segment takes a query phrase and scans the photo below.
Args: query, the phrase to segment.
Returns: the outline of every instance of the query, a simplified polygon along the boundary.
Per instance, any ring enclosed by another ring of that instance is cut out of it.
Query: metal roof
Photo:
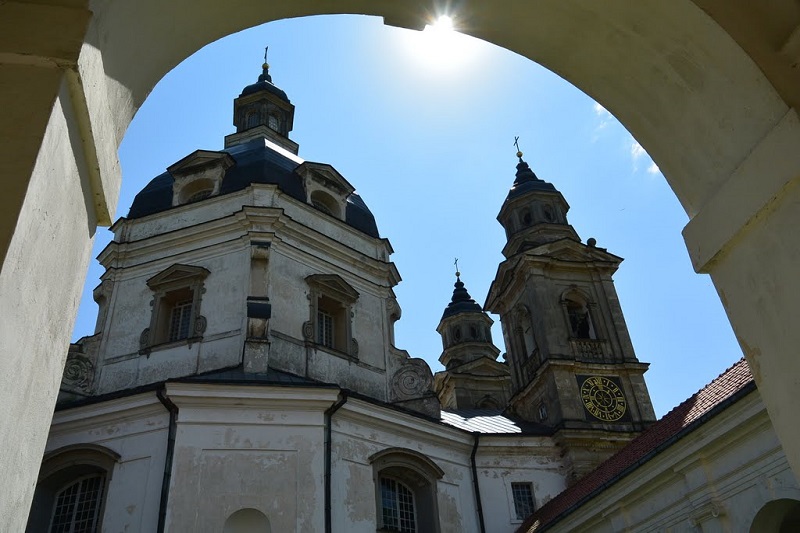
[[[552,429],[541,424],[534,423],[517,420],[504,416],[500,410],[480,409],[465,409],[461,410],[441,410],[441,421],[446,424],[469,432],[485,434],[505,434],[538,435],[546,436],[552,434]]]
[[[243,190],[254,183],[275,184],[286,194],[302,202],[306,202],[306,193],[301,176],[295,171],[299,165],[298,162],[271,148],[264,139],[258,138],[223,150],[233,157],[236,164],[226,170],[221,184],[220,195]],[[151,180],[136,196],[130,208],[127,218],[134,219],[173,209],[173,176],[166,172]],[[351,193],[347,199],[345,214],[345,222],[350,226],[372,237],[380,237],[374,217],[362,199],[355,193]]]

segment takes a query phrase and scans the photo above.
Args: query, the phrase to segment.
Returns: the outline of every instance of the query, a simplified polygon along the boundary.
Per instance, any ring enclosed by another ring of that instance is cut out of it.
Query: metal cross
[[[267,62],[268,46],[266,47],[265,48],[264,63],[268,63]]]
[[[520,150],[518,143],[519,136],[515,136],[515,139],[514,144],[517,149],[518,153]]]
[[[458,274],[459,276],[458,262],[458,258],[455,258],[454,264],[455,266],[457,276]]]

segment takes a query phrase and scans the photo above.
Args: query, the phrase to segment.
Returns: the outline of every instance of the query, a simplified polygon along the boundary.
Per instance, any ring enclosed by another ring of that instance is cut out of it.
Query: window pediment
[[[235,161],[231,155],[226,152],[198,150],[167,168],[168,173],[173,177],[173,206],[188,204],[218,194],[227,169],[235,165]]]
[[[310,191],[321,186],[340,196],[344,199],[356,190],[334,167],[328,164],[309,162],[307,161],[299,165],[296,171],[306,180],[306,189]]]
[[[196,266],[175,264],[148,280],[146,284],[153,292],[153,299],[151,303],[151,318],[149,327],[144,329],[140,336],[140,354],[148,355],[154,346],[178,342],[192,342],[200,339],[207,326],[206,318],[200,314],[202,296],[205,291],[204,280],[210,273],[207,269]]]
[[[334,274],[316,274],[307,277],[306,282],[313,288],[327,294],[336,299],[350,304],[354,303],[359,297],[359,293],[342,278]]]
[[[210,271],[202,267],[178,264],[174,264],[155,276],[146,281],[148,287],[154,290],[168,286],[175,285],[186,285],[201,281],[207,277]]]
[[[196,151],[180,160],[167,168],[167,171],[177,180],[184,179],[206,169],[213,168],[217,168],[223,171],[235,165],[235,161],[229,153],[222,151],[195,150]]]

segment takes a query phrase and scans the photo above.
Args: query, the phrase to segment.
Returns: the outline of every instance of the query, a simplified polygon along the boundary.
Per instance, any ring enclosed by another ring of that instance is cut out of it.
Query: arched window
[[[435,533],[439,531],[439,523],[437,505],[437,480],[443,478],[443,471],[432,461],[421,453],[412,450],[399,448],[391,448],[375,454],[369,459],[373,466],[376,500],[377,531],[397,533]]]
[[[253,110],[248,112],[246,116],[245,123],[246,129],[250,129],[259,125],[259,115],[258,111]]]
[[[800,501],[793,499],[784,498],[771,501],[762,507],[756,515],[752,523],[749,531],[752,533],[767,532],[782,533],[792,533],[797,531],[800,526]]]
[[[56,493],[48,532],[78,533],[98,531],[100,519],[100,511],[103,499],[106,476],[105,473],[95,473],[78,479],[68,484]]]
[[[268,126],[271,130],[275,131],[279,131],[279,120],[277,116],[273,114],[270,114],[268,118]]]
[[[39,481],[36,487],[26,530],[27,533],[93,533],[101,531],[101,525],[106,494],[114,466],[119,458],[118,454],[102,446],[87,444],[88,445],[69,446],[46,454],[41,468]]]
[[[193,193],[187,198],[186,202],[187,204],[192,203],[203,200],[211,196],[213,190],[209,189],[205,189]]]
[[[575,297],[566,297],[564,303],[569,321],[570,333],[573,338],[582,339],[597,339],[587,304],[582,300]]]
[[[215,194],[215,190],[218,190],[218,184],[213,180],[206,178],[198,178],[200,179],[185,180],[180,184],[180,188],[175,199],[178,203],[175,205],[184,205],[203,200]]]
[[[249,508],[238,510],[230,515],[224,524],[223,533],[271,533],[271,527],[267,516],[257,509]]]
[[[383,529],[403,533],[417,533],[417,528],[414,495],[412,490],[401,481],[389,476],[381,476],[379,480],[381,505],[381,522]]]
[[[498,410],[502,408],[501,407],[500,403],[496,398],[492,396],[487,394],[479,401],[477,405],[478,409]]]
[[[335,199],[324,192],[320,191],[314,191],[311,195],[311,204],[317,209],[329,215],[340,218],[340,209]]]

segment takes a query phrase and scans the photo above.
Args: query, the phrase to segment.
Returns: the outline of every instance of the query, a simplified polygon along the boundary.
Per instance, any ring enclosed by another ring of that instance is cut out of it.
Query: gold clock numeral
[[[599,420],[612,422],[618,420],[624,416],[627,408],[627,403],[625,399],[624,394],[614,381],[608,378],[600,376],[592,376],[585,379],[581,387],[581,398],[588,412]]]

